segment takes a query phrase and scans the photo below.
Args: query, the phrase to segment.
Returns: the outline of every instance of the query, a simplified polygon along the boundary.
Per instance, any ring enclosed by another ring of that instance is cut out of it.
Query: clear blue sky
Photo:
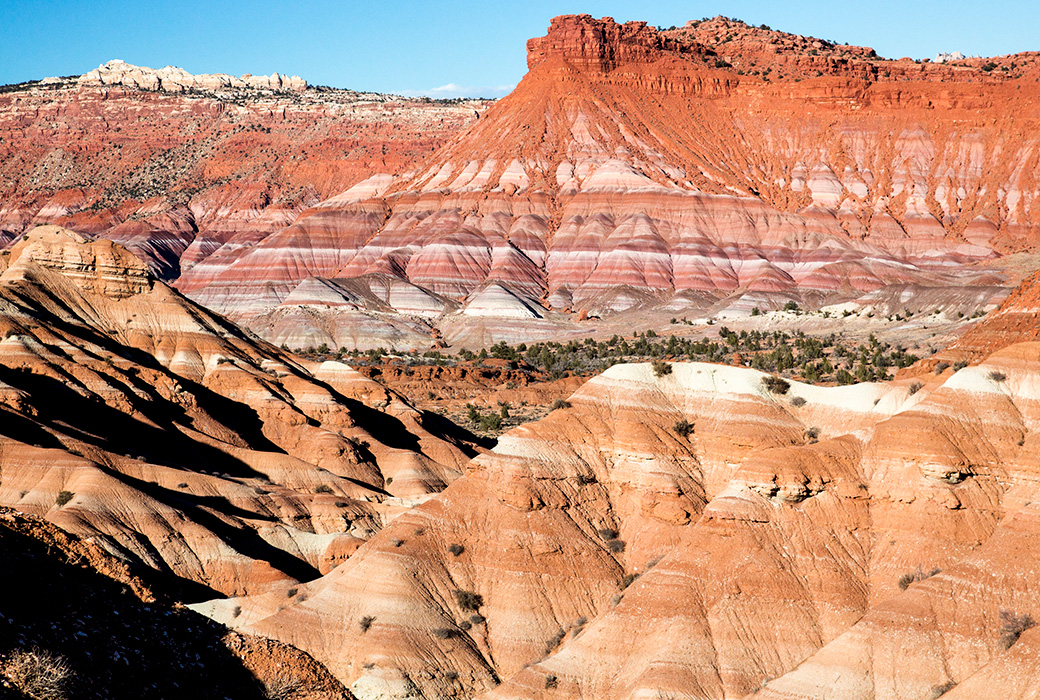
[[[396,0],[287,2],[207,0],[139,3],[111,0],[0,0],[0,85],[54,75],[81,74],[114,57],[156,68],[172,63],[194,73],[210,72],[268,74],[275,71],[302,76],[313,84],[410,94],[499,96],[525,74],[525,39],[543,35],[553,15],[583,12],[624,21],[638,19],[659,26],[681,25],[687,20],[720,14],[801,34],[874,47],[883,57],[930,57],[940,50],[987,56],[1040,49],[1040,3],[1036,0],[920,0],[830,1],[720,0],[706,1],[646,0],[642,2],[547,0],[426,2]]]

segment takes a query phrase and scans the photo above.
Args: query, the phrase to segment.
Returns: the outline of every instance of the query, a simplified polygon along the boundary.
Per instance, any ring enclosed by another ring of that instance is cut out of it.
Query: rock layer
[[[590,381],[547,419],[514,429],[444,492],[400,518],[333,572],[303,587],[304,595],[287,607],[269,595],[217,601],[199,607],[220,621],[294,643],[321,660],[360,697],[442,697],[486,691],[486,698],[744,697],[824,698],[838,688],[847,698],[922,698],[957,684],[980,697],[1004,697],[1026,692],[1037,671],[1036,630],[1009,637],[1005,619],[1038,618],[1035,571],[1038,530],[1035,437],[1040,414],[1035,393],[1040,343],[1016,344],[929,387],[911,391],[908,382],[825,388],[792,383],[786,393],[773,393],[754,370],[698,364],[672,364],[671,372],[656,377],[650,365],[619,365]]]
[[[1032,55],[1015,56],[1015,70],[985,70],[973,64],[922,65],[878,59],[869,49],[842,47],[717,20],[682,32],[580,15],[554,18],[547,36],[528,42],[530,71],[519,86],[414,173],[349,194],[302,213],[295,223],[210,274],[186,273],[177,284],[194,298],[249,325],[284,301],[305,278],[339,279],[386,273],[453,300],[459,308],[433,323],[450,342],[465,337],[465,322],[501,308],[498,337],[514,340],[518,328],[567,323],[561,312],[601,317],[642,304],[704,307],[739,296],[845,301],[893,285],[943,288],[1000,283],[1000,263],[976,272],[971,265],[1034,246],[1040,221],[1036,201],[1037,105]],[[347,345],[348,334],[315,325],[310,334],[334,346]],[[762,76],[767,56],[775,56],[786,79]],[[319,319],[328,305],[307,304]],[[723,58],[747,61],[752,74]]]
[[[279,589],[283,597],[293,583],[326,573],[402,511],[452,482],[475,449],[474,438],[437,417],[416,410],[402,397],[340,363],[304,364],[210,313],[149,275],[144,262],[110,241],[89,242],[70,231],[46,225],[33,230],[0,259],[0,491],[0,503],[46,519],[122,557],[178,577],[188,598]]]

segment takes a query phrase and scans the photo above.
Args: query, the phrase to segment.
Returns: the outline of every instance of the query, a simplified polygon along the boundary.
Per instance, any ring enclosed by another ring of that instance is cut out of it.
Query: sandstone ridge
[[[119,59],[114,59],[77,78],[79,84],[85,86],[106,86],[117,85],[153,91],[180,92],[194,90],[252,89],[301,91],[307,89],[307,81],[297,76],[285,76],[275,73],[268,76],[255,76],[248,74],[237,77],[226,74],[205,74],[193,75],[183,69],[172,66],[156,69],[133,65]]]
[[[1036,166],[1037,86],[1017,71],[881,60],[865,49],[807,40],[718,18],[678,32],[580,15],[555,18],[546,36],[529,42],[531,69],[514,91],[417,169],[390,181],[369,182],[301,213],[292,225],[247,250],[228,250],[223,267],[189,272],[176,283],[184,292],[281,343],[348,346],[380,327],[380,343],[419,348],[437,332],[450,343],[527,339],[572,330],[579,319],[663,308],[693,316],[780,306],[792,299],[811,305],[852,302],[885,289],[1007,285],[999,260],[1005,253],[1033,250],[1040,227]],[[402,305],[396,320],[376,315],[374,306],[343,315],[341,300],[297,302],[296,287],[368,281],[373,274],[394,277],[415,297],[444,298],[425,307],[441,309],[416,322]],[[763,73],[768,63],[785,77]],[[751,71],[733,67],[744,59]]]

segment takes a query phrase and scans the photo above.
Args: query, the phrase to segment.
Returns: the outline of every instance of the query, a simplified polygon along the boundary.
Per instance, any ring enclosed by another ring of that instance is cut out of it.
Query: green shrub
[[[68,503],[72,500],[75,494],[72,492],[65,490],[61,490],[56,496],[55,502],[57,506],[62,507]]]
[[[668,375],[672,373],[672,367],[670,363],[662,360],[654,360],[651,364],[654,375],[659,378]]]

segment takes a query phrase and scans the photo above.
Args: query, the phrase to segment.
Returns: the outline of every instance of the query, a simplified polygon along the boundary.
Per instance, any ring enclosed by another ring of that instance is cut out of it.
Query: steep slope
[[[122,243],[148,262],[153,272],[167,281],[204,262],[219,248],[222,256],[241,251],[290,224],[300,211],[378,172],[404,172],[473,121],[487,102],[443,103],[305,85],[305,81],[275,76],[192,75],[170,66],[156,71],[115,61],[77,78],[53,79],[0,88],[0,242],[7,242],[40,223],[59,224],[84,234],[99,234]]]
[[[337,362],[305,365],[194,304],[150,275],[144,262],[110,240],[88,241],[67,229],[38,226],[0,259],[0,414],[0,503],[42,517],[127,559],[139,561],[181,579],[189,597],[291,588],[293,583],[330,570],[399,513],[453,481],[476,448],[471,437],[440,418],[415,410],[405,399]]]
[[[6,508],[0,508],[0,545],[4,553],[6,577],[0,613],[0,693],[3,697],[120,698],[272,698],[278,688],[295,687],[298,700],[346,700],[352,697],[327,671],[303,652],[278,643],[233,633],[169,600],[131,572],[127,565],[94,545],[68,535],[52,525]],[[6,688],[28,690],[46,674],[18,673],[19,653],[64,664],[67,674],[57,696],[38,693],[12,694]]]
[[[755,370],[679,363],[658,378],[648,365],[618,365],[584,385],[561,411],[510,432],[446,491],[397,520],[338,569],[304,587],[304,598],[285,607],[271,595],[216,601],[198,607],[221,621],[298,645],[323,662],[360,697],[452,697],[487,689],[489,698],[742,697],[769,681],[764,697],[824,697],[837,677],[848,698],[926,698],[937,687],[954,682],[978,689],[984,679],[1007,672],[984,697],[1016,696],[1036,674],[1035,629],[1010,640],[1002,615],[1036,619],[1037,466],[1034,445],[1040,410],[1035,394],[1040,344],[1025,342],[922,389],[906,382],[825,388],[793,383],[785,393],[773,393]]]
[[[868,50],[797,40],[787,35],[714,21],[699,31],[658,31],[641,23],[618,24],[581,15],[555,18],[546,36],[528,42],[529,73],[515,90],[411,175],[354,190],[303,213],[292,226],[270,237],[213,275],[186,274],[177,284],[195,299],[263,331],[278,342],[348,344],[347,324],[280,325],[270,323],[273,308],[300,317],[292,292],[306,278],[365,279],[371,274],[390,275],[461,304],[423,322],[451,340],[466,335],[467,310],[484,325],[498,307],[496,339],[545,333],[546,322],[567,328],[566,311],[601,317],[643,303],[701,310],[729,297],[803,294],[808,300],[847,300],[894,284],[927,287],[1000,284],[999,264],[975,271],[972,264],[1036,244],[1037,105],[1032,55],[1018,56],[1015,70],[880,60]],[[784,79],[761,75],[767,56],[776,56]],[[303,303],[316,319],[342,301]],[[491,287],[506,289],[498,305],[485,301]]]
[[[1000,697],[1037,670],[1035,657],[1003,651],[1001,612],[1037,618],[1035,581],[1036,497],[1036,372],[1040,343],[1017,344],[935,386],[914,390],[907,383],[828,388],[793,384],[787,393],[771,393],[757,371],[709,365],[672,365],[672,372],[655,379],[649,365],[616,365],[571,396],[572,407],[512,431],[443,493],[395,522],[341,567],[305,587],[305,599],[284,607],[271,595],[213,602],[199,607],[217,619],[297,645],[316,655],[360,697],[451,697],[504,684],[487,697],[741,697],[774,678],[769,687],[802,689],[788,697],[823,697],[834,673],[857,678],[848,697],[926,698],[938,684],[966,681],[1008,665],[1014,672],[981,697]],[[912,662],[894,669],[883,660],[894,657],[913,638]],[[921,603],[933,611],[933,622],[921,623]]]

